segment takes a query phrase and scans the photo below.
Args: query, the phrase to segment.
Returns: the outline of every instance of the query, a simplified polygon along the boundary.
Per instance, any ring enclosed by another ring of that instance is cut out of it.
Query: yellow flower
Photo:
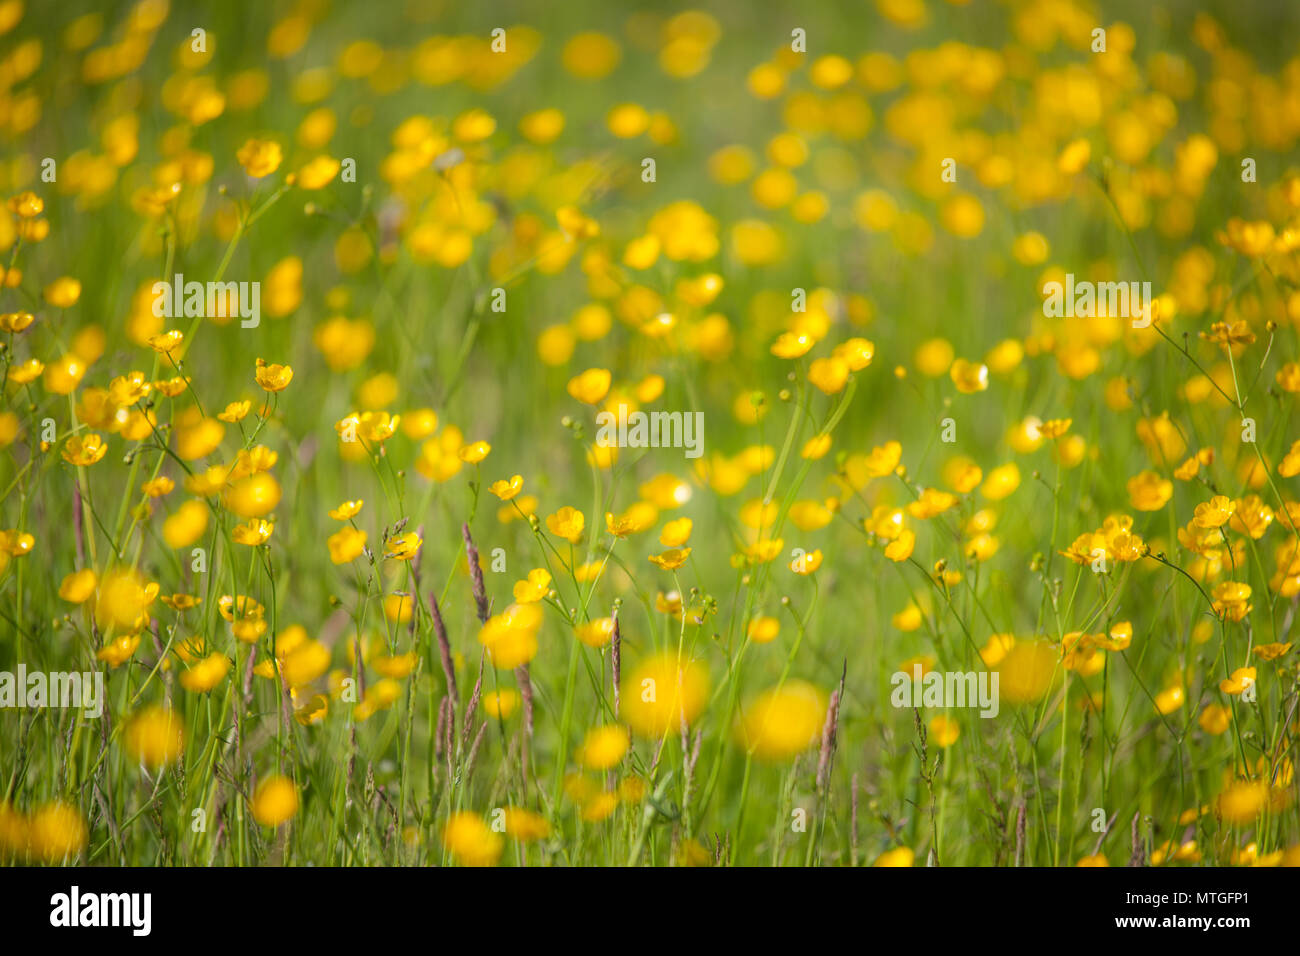
[[[804,332],[794,331],[788,331],[780,335],[770,348],[771,354],[781,358],[791,359],[800,357],[808,352],[816,343],[816,339]]]
[[[621,48],[615,40],[599,32],[589,31],[576,34],[565,43],[561,55],[561,60],[565,70],[577,77],[586,80],[595,80],[603,78],[615,69],[621,58]]]
[[[232,530],[232,538],[235,543],[251,546],[260,546],[268,541],[274,530],[274,523],[254,518],[244,524],[236,525]]]
[[[1225,694],[1233,696],[1242,694],[1246,689],[1255,683],[1257,670],[1253,667],[1242,667],[1233,671],[1230,677],[1219,682],[1219,689]]]
[[[508,480],[503,479],[496,481],[489,487],[489,491],[503,501],[509,501],[515,498],[523,488],[523,478],[519,475],[515,475]]]
[[[234,482],[253,475],[268,471],[274,466],[278,459],[277,453],[262,445],[257,445],[250,449],[240,449],[235,462],[230,468],[226,476],[227,481]],[[209,471],[215,470],[211,467]]]
[[[328,714],[329,706],[329,698],[322,694],[315,694],[310,697],[305,704],[296,707],[294,714],[295,720],[304,726],[310,726],[323,721]],[[296,704],[297,698],[295,693],[294,698]]]
[[[566,236],[574,240],[594,237],[600,233],[599,225],[593,220],[586,216],[573,205],[560,206],[556,211],[556,221]]]
[[[372,350],[376,334],[373,324],[363,319],[351,321],[340,315],[327,320],[316,327],[313,333],[313,344],[324,355],[327,365],[334,371],[346,371],[357,367]]]
[[[944,202],[940,210],[940,219],[945,230],[958,238],[969,239],[976,237],[982,232],[985,220],[984,209],[978,198],[968,193],[958,193],[953,195]]]
[[[185,502],[171,515],[164,520],[162,532],[164,541],[170,548],[177,549],[187,547],[197,541],[207,529],[209,517],[209,509],[202,501],[192,499]]]
[[[749,640],[758,643],[768,643],[772,641],[779,635],[780,627],[780,620],[771,616],[758,616],[749,622],[746,633]]]
[[[78,466],[88,466],[96,463],[102,459],[107,451],[107,445],[99,434],[91,432],[84,435],[75,435],[66,440],[62,455],[63,459],[71,464]]]
[[[323,155],[313,159],[300,168],[295,178],[296,185],[305,190],[319,190],[331,182],[342,167],[339,161],[327,155]]]
[[[1219,704],[1209,704],[1204,709],[1198,719],[1198,725],[1207,733],[1213,736],[1218,736],[1227,731],[1231,721],[1231,713],[1229,709]]]
[[[818,739],[825,720],[827,701],[821,691],[804,681],[790,680],[783,685],[763,692],[741,713],[736,732],[739,744],[759,759],[776,760],[791,757],[808,748]]]
[[[186,690],[196,693],[210,692],[227,674],[231,665],[229,658],[224,653],[214,652],[179,674],[180,683]]]
[[[211,454],[219,446],[225,431],[224,427],[216,418],[205,417],[197,407],[190,406],[178,414],[173,420],[173,428],[175,432],[177,454],[183,461],[193,461]]]
[[[363,499],[344,501],[336,508],[329,511],[329,517],[341,521],[349,520],[354,517],[362,510],[363,504]]]
[[[690,485],[673,475],[664,473],[638,487],[638,492],[641,497],[662,510],[669,510],[679,507],[690,500],[692,492]]]
[[[148,396],[152,389],[152,385],[141,371],[133,371],[125,375],[114,378],[109,384],[109,399],[117,406],[128,407],[136,404]]]
[[[24,312],[0,314],[0,331],[8,333],[21,333],[31,326],[35,317],[30,313]]]
[[[84,850],[88,842],[89,832],[86,822],[76,808],[64,802],[56,801],[42,806],[31,816],[27,826],[27,837],[30,853],[38,860],[48,863],[57,863],[76,856]]]
[[[520,603],[532,603],[542,600],[549,591],[552,576],[547,570],[538,568],[529,572],[526,580],[521,580],[514,585],[513,594],[516,601]]]
[[[1133,632],[1132,623],[1124,621],[1112,625],[1108,635],[1093,635],[1092,640],[1098,647],[1104,650],[1117,652],[1127,649],[1131,643]]]
[[[274,510],[279,503],[282,492],[279,484],[273,476],[267,472],[259,472],[235,481],[223,491],[223,501],[226,507],[241,518],[249,519],[264,516]]]
[[[262,178],[271,174],[281,165],[282,153],[279,143],[265,140],[249,139],[237,152],[236,157],[248,176],[255,178]]]
[[[547,145],[554,141],[563,131],[566,119],[560,109],[548,108],[527,114],[520,120],[519,130],[525,138],[538,145]]]
[[[804,576],[812,574],[821,567],[823,560],[823,555],[819,548],[793,559],[790,566],[795,573]]]
[[[963,359],[955,359],[949,369],[949,375],[954,384],[960,392],[968,394],[986,390],[988,386],[988,367],[980,363],[973,363]]]
[[[388,543],[389,551],[385,554],[386,558],[404,561],[408,561],[414,558],[422,545],[422,540],[417,532],[409,532],[391,538]]]
[[[1269,786],[1267,780],[1236,780],[1220,793],[1216,802],[1219,815],[1228,823],[1244,825],[1252,823],[1267,807],[1269,796]]]
[[[1155,695],[1155,707],[1160,714],[1167,715],[1175,712],[1181,707],[1185,697],[1184,687],[1177,684],[1162,690]]]
[[[263,778],[259,783],[253,796],[251,809],[255,820],[263,826],[277,827],[295,816],[299,808],[299,797],[297,789],[292,780],[282,775],[277,774]]]
[[[421,445],[420,456],[416,462],[416,469],[426,477],[436,481],[443,482],[450,480],[463,468],[464,463],[459,456],[459,451],[463,446],[463,435],[455,425],[446,425],[440,434],[430,438]]]
[[[918,499],[908,504],[905,509],[910,516],[921,519],[928,519],[943,513],[956,505],[957,499],[953,494],[932,488],[928,488],[923,491]]]
[[[293,370],[289,365],[269,364],[259,357],[256,361],[255,379],[258,385],[268,392],[273,393],[283,391],[293,379]]]
[[[452,125],[452,134],[458,140],[465,143],[479,142],[488,138],[496,130],[496,120],[484,110],[475,108],[464,112],[457,116]]]
[[[822,433],[816,436],[805,443],[801,450],[801,457],[808,460],[820,460],[830,450],[832,442],[831,435]]]
[[[45,287],[43,293],[45,300],[52,305],[59,308],[69,308],[79,300],[82,288],[80,281],[70,277],[61,277]]]
[[[237,614],[241,618],[261,618],[265,612],[265,607],[252,598],[242,594],[237,600],[229,595],[223,595],[219,600],[218,604],[219,612],[225,621],[234,621]]]
[[[1218,241],[1249,257],[1259,257],[1267,254],[1273,250],[1275,231],[1271,223],[1264,221],[1249,222],[1233,216],[1227,223],[1225,231],[1218,234]],[[1232,324],[1244,326],[1244,322]],[[1227,323],[1214,323],[1218,326]]]
[[[578,625],[575,629],[575,635],[581,643],[594,648],[604,647],[611,642],[614,626],[614,620],[610,617],[603,617]]]
[[[612,379],[610,371],[602,368],[591,368],[576,376],[569,381],[566,387],[569,395],[582,402],[592,405],[596,405],[608,394]]]
[[[1058,169],[1066,175],[1073,175],[1081,171],[1088,164],[1091,154],[1091,145],[1086,139],[1076,139],[1069,143],[1063,150],[1059,156],[1057,162]]]
[[[144,627],[148,620],[148,611],[158,594],[159,588],[157,583],[149,582],[138,572],[132,569],[120,568],[106,573],[101,581],[95,612],[97,622],[104,628],[113,628],[124,633],[133,633]]]
[[[891,560],[900,563],[907,560],[911,555],[915,546],[915,535],[912,531],[905,529],[900,532],[898,536],[885,547],[884,552],[885,556]]]
[[[626,537],[632,534],[640,533],[650,528],[658,518],[658,510],[646,501],[634,503],[623,515],[616,515],[610,511],[605,514],[607,532],[618,538]]]
[[[692,548],[676,548],[670,549],[659,555],[653,555],[649,557],[650,562],[664,570],[675,570],[683,566],[690,555]]]
[[[45,364],[38,359],[32,358],[23,362],[17,363],[9,367],[8,379],[20,385],[27,384],[36,380],[41,375],[45,368]]]
[[[1158,511],[1171,499],[1173,489],[1172,482],[1159,476],[1155,471],[1146,470],[1128,480],[1127,488],[1133,507],[1140,511]]]
[[[945,338],[933,338],[922,343],[917,349],[914,357],[917,368],[922,374],[930,378],[937,378],[948,372],[953,364],[955,355],[953,347]]]
[[[384,612],[387,619],[399,623],[409,622],[413,614],[413,609],[410,597],[399,593],[395,593],[384,596]]]
[[[217,418],[223,421],[231,423],[237,423],[245,418],[249,413],[251,409],[251,401],[230,402],[222,412],[218,413]]]
[[[538,651],[537,634],[542,621],[542,611],[534,604],[512,604],[502,613],[492,616],[484,623],[478,637],[494,667],[500,670],[511,670],[531,661]]]
[[[1300,440],[1291,445],[1289,450],[1279,463],[1277,469],[1278,474],[1283,477],[1292,477],[1300,473]],[[11,369],[11,378],[14,375]]]
[[[1245,320],[1237,320],[1230,322],[1222,321],[1213,323],[1209,334],[1203,331],[1197,334],[1201,338],[1217,345],[1226,351],[1234,346],[1244,346],[1252,343],[1257,339]]]
[[[940,714],[933,717],[929,723],[929,737],[937,747],[946,749],[956,742],[960,735],[960,726],[957,721],[945,715]]]
[[[124,635],[112,640],[107,645],[96,652],[96,659],[108,663],[111,668],[119,667],[132,657],[140,642],[140,635],[136,634]]]
[[[335,564],[344,564],[353,560],[363,552],[367,538],[366,532],[350,527],[346,527],[327,538],[327,544],[331,557],[331,561]]]
[[[428,437],[436,431],[438,423],[438,416],[431,408],[421,408],[407,412],[400,416],[402,430],[404,434],[413,439],[420,440]]]
[[[161,599],[165,605],[179,611],[191,609],[202,603],[202,599],[192,595],[177,593],[175,594],[162,596]]]
[[[825,394],[835,394],[843,390],[846,384],[850,370],[849,366],[843,359],[833,357],[818,359],[809,364],[808,380]]]
[[[84,569],[68,575],[63,579],[59,589],[59,596],[64,600],[74,604],[81,604],[93,597],[97,581],[97,577],[93,569]]]
[[[858,371],[870,365],[874,357],[875,351],[874,343],[864,338],[855,337],[847,340],[834,349],[833,356],[845,362],[851,371]]]
[[[125,731],[124,742],[129,753],[137,760],[152,770],[167,765],[179,758],[184,749],[183,728],[184,724],[182,718],[172,710],[159,706],[149,706],[132,718]]]
[[[565,506],[546,518],[547,528],[554,534],[576,544],[581,540],[585,524],[585,518],[582,512],[575,509],[570,506]]]
[[[615,106],[607,115],[606,122],[611,133],[620,138],[630,139],[641,135],[648,128],[650,121],[650,116],[643,106],[635,103],[623,103]]]
[[[764,537],[745,548],[742,558],[747,562],[755,564],[767,563],[775,559],[782,551],[784,547],[784,540],[779,538],[775,539]]]
[[[1054,678],[1060,657],[1050,644],[1043,641],[1015,642],[996,667],[999,673],[999,693],[1007,700],[1013,703],[1024,703],[1040,700],[1047,692]]]
[[[623,258],[623,263],[630,268],[638,270],[649,269],[659,257],[661,245],[658,237],[651,235],[634,238],[626,247]]]
[[[993,668],[1002,661],[1010,650],[1015,644],[1015,636],[1010,634],[992,634],[980,650],[980,656],[986,668]]]
[[[302,687],[315,681],[328,670],[331,658],[329,649],[318,641],[309,639],[302,640],[298,643],[291,643],[285,639],[286,635],[281,635],[277,648],[279,652],[283,643],[282,677],[285,683],[292,688]]]
[[[1276,517],[1273,511],[1258,495],[1250,494],[1234,503],[1234,510],[1230,519],[1230,527],[1240,533],[1247,534],[1253,539],[1260,539]]]
[[[630,736],[627,728],[616,725],[595,728],[587,733],[583,743],[575,755],[575,761],[586,769],[600,771],[609,769],[618,765],[628,750],[630,743]]]
[[[361,414],[353,413],[334,426],[341,436],[348,425],[352,425],[361,441],[374,445],[378,445],[392,437],[400,423],[400,416],[390,416],[386,411],[367,411]]]
[[[462,461],[472,464],[477,464],[486,458],[491,451],[491,447],[488,442],[480,440],[464,446],[458,451],[458,456]]]
[[[518,691],[510,689],[503,690],[484,694],[482,700],[485,712],[493,718],[508,719],[517,709],[521,701]]]
[[[873,863],[872,867],[912,867],[914,858],[914,851],[907,847],[903,846],[886,851],[880,854]]]
[[[683,517],[667,522],[661,531],[659,540],[662,545],[668,548],[677,548],[685,544],[689,539],[693,528],[693,524],[690,518]]]
[[[505,833],[513,839],[525,842],[543,839],[549,836],[551,832],[550,826],[546,819],[536,812],[521,808],[513,807],[505,807],[503,821]]]
[[[682,720],[690,726],[707,705],[709,684],[707,672],[699,662],[688,659],[679,660],[674,652],[647,659],[633,671],[624,673],[621,691],[623,720],[636,732],[648,737],[662,737],[669,729],[676,733]]]
[[[250,617],[233,622],[231,628],[232,633],[235,638],[243,643],[250,644],[255,644],[260,641],[266,632],[268,625],[262,617]]]
[[[499,859],[504,848],[504,839],[484,822],[479,815],[466,811],[459,811],[451,816],[443,830],[442,837],[443,845],[460,864],[468,866],[492,866]]]
[[[1038,433],[1043,439],[1050,440],[1060,437],[1067,433],[1072,424],[1072,419],[1052,419],[1042,423],[1038,428]]]
[[[390,709],[402,693],[401,685],[395,680],[388,678],[384,678],[368,688],[364,699],[353,707],[354,718],[359,722],[367,720],[376,713]]]
[[[167,354],[176,350],[184,340],[184,333],[177,330],[172,330],[153,335],[148,338],[147,343],[153,350],[161,354]]]
[[[581,813],[582,819],[587,822],[599,822],[609,817],[617,808],[619,801],[619,796],[617,792],[601,792],[586,802],[582,808]]]
[[[1242,582],[1224,581],[1214,587],[1212,607],[1216,613],[1232,621],[1240,621],[1253,609],[1248,600],[1253,592],[1251,586]]]
[[[8,200],[8,207],[11,212],[23,219],[30,219],[39,216],[44,210],[44,202],[40,196],[29,190],[25,190],[15,195]]]
[[[30,552],[34,546],[35,542],[34,536],[14,529],[0,531],[0,554],[5,554],[16,557],[24,556]]]
[[[1236,503],[1224,495],[1217,495],[1212,497],[1210,501],[1197,505],[1194,510],[1194,523],[1196,527],[1204,529],[1217,528],[1228,522],[1235,512],[1236,508]]]
[[[1282,389],[1289,393],[1300,392],[1300,363],[1294,362],[1288,362],[1275,374],[1275,380]],[[3,325],[3,317],[0,317],[0,325]]]

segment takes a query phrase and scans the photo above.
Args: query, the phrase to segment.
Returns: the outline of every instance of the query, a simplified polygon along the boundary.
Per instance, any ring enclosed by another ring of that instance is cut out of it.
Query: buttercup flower
[[[107,451],[107,446],[102,437],[94,432],[81,435],[75,435],[69,438],[65,443],[62,455],[63,459],[71,464],[79,466],[89,466],[102,460]]]
[[[293,379],[293,369],[286,365],[268,364],[260,358],[256,362],[255,377],[258,385],[262,387],[265,391],[273,393],[283,391]]]
[[[575,544],[581,539],[585,524],[585,517],[581,512],[569,506],[565,506],[546,518],[546,524],[549,530],[559,537],[564,538]]]
[[[250,139],[238,150],[237,159],[248,175],[254,178],[262,178],[271,174],[280,166],[282,154],[280,145],[274,141]]]

